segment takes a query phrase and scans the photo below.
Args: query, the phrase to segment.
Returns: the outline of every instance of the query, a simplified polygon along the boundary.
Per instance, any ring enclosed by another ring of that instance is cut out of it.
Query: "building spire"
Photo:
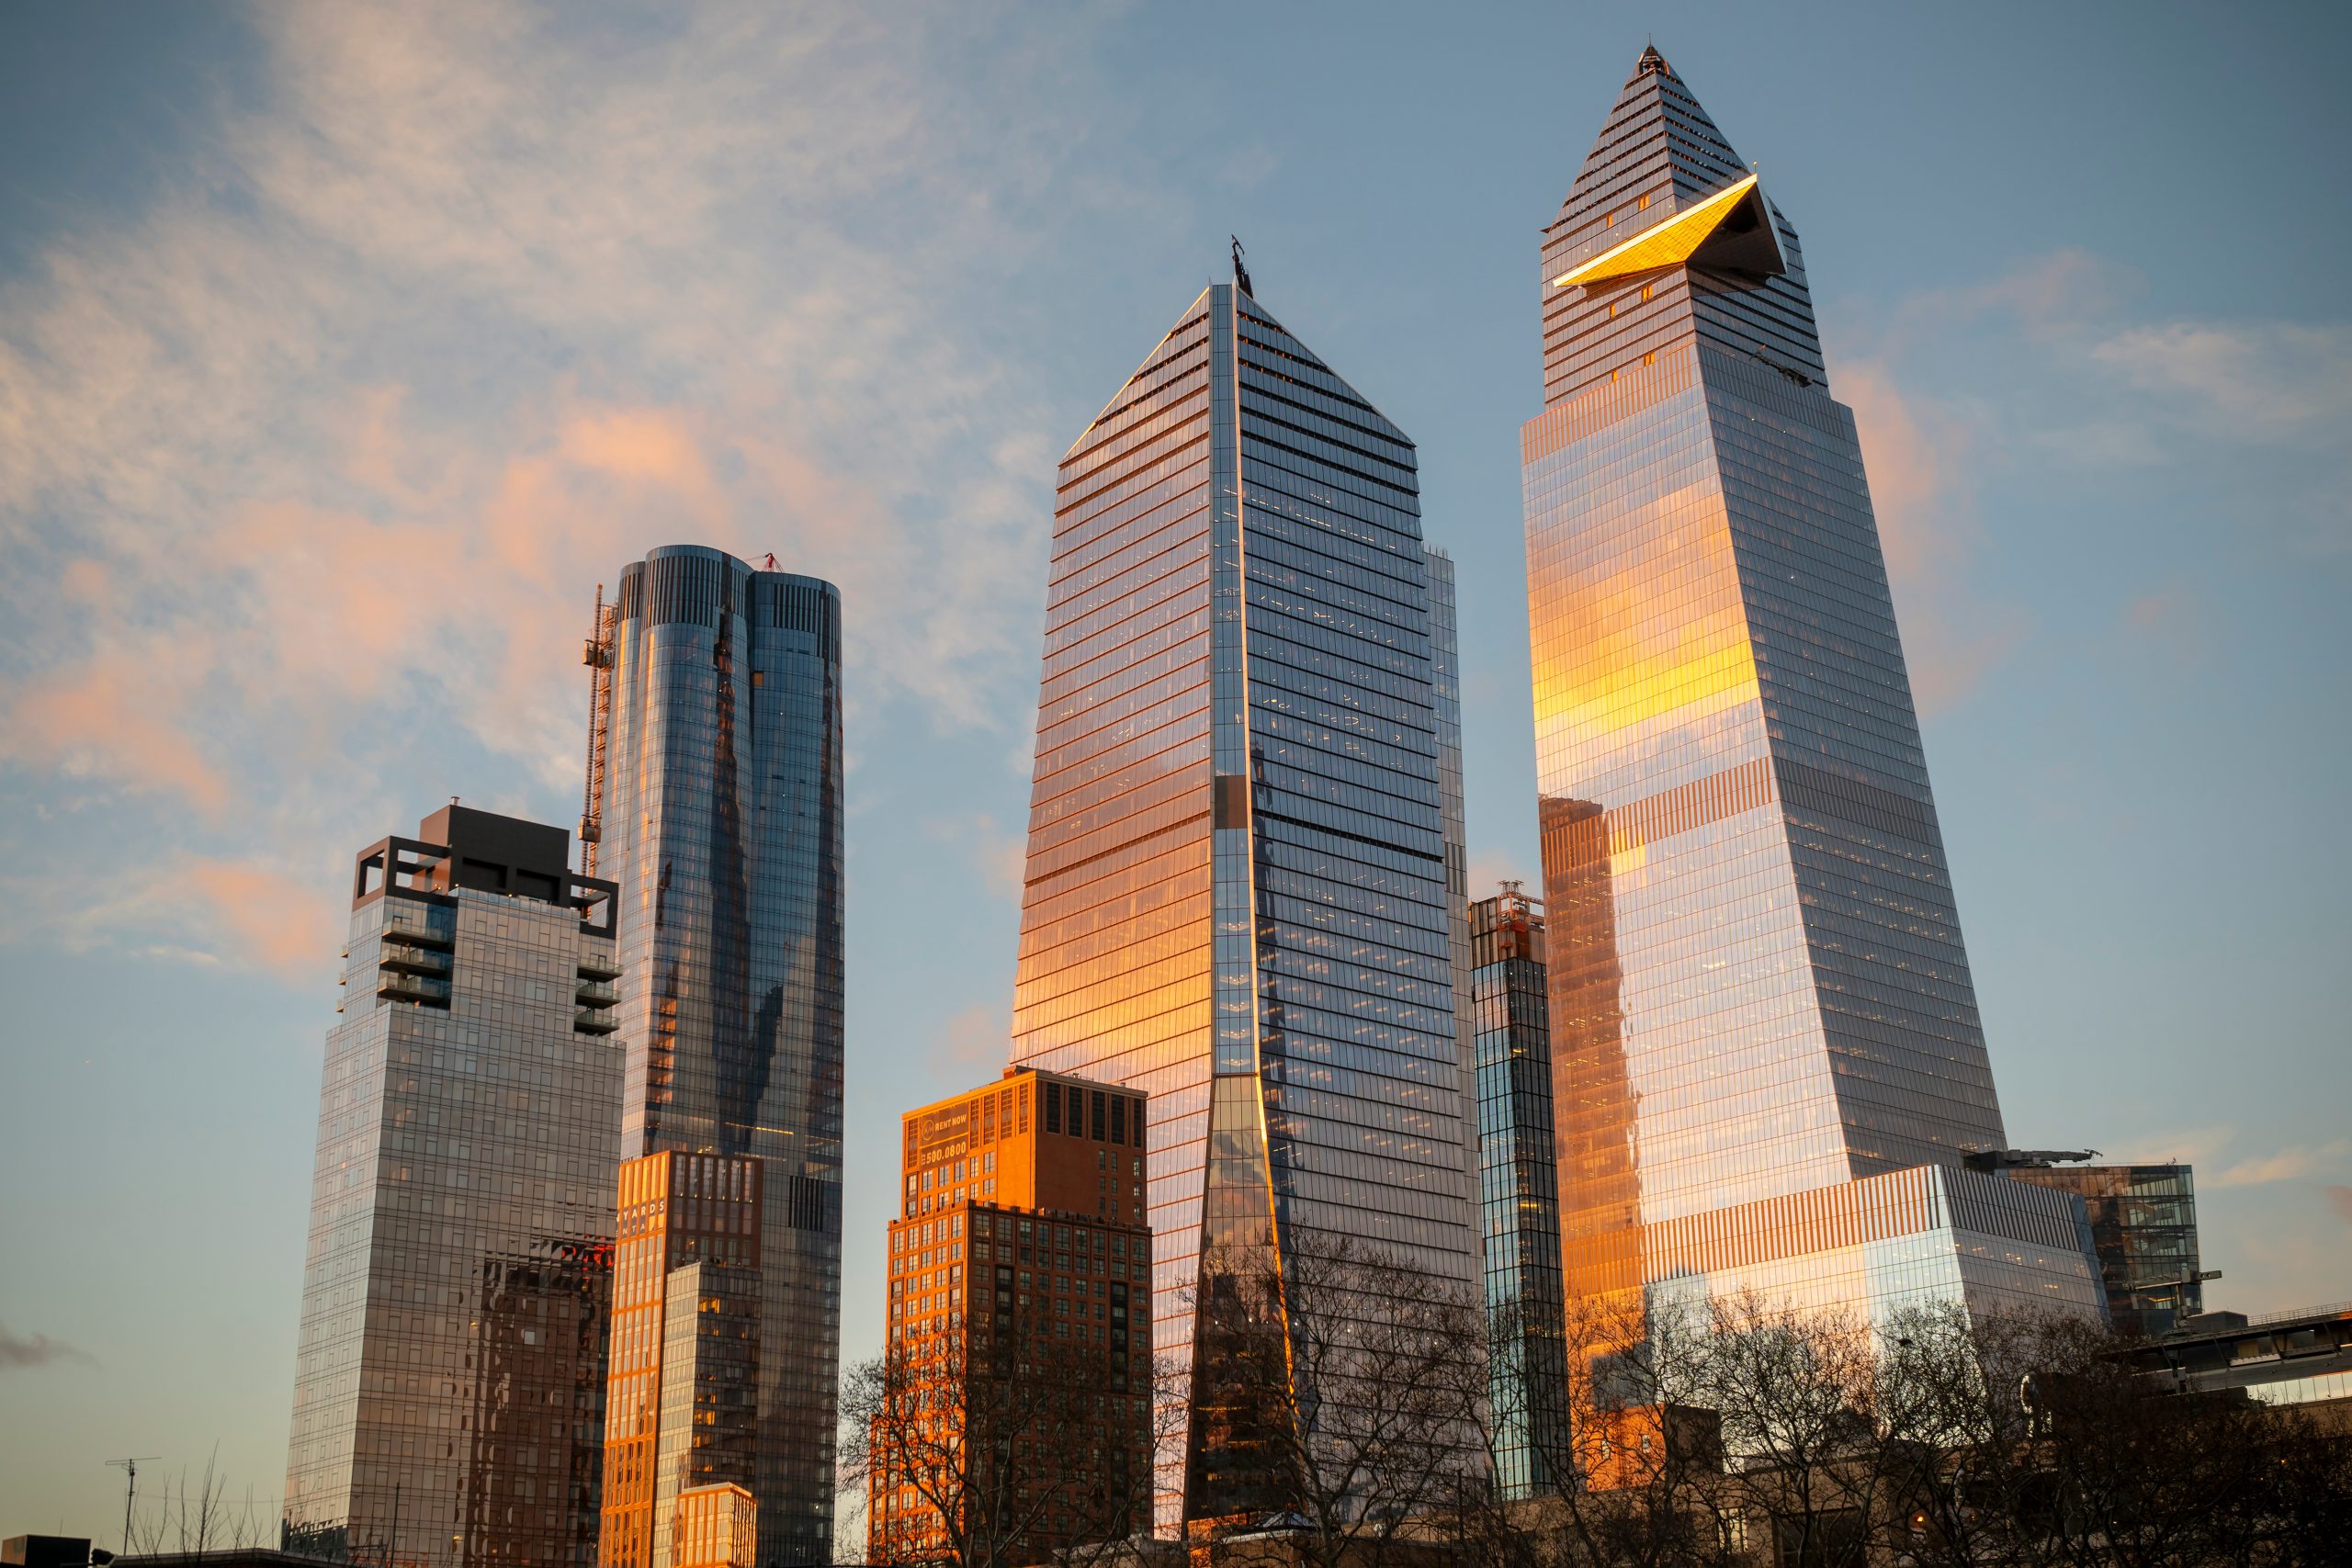
[[[1645,43],[1645,48],[1637,61],[1635,75],[1651,74],[1673,74],[1672,70],[1667,60],[1657,51],[1653,39]]]

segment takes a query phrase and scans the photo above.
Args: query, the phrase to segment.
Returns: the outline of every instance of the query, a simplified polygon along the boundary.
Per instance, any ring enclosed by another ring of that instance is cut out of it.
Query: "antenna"
[[[108,1468],[124,1467],[127,1472],[126,1502],[122,1555],[130,1555],[130,1536],[138,1463],[156,1461],[161,1456],[133,1456],[104,1461]]]
[[[579,829],[582,876],[594,877],[597,868],[597,852],[601,835],[601,805],[605,791],[615,648],[613,610],[605,605],[601,583],[597,586],[591,634],[584,643],[582,661],[592,671],[592,705],[583,805]]]

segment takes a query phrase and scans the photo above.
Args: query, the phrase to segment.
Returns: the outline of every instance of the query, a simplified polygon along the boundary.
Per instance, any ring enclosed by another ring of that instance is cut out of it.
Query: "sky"
[[[2346,938],[2352,325],[2345,311],[2347,15],[2338,7],[1580,6],[203,6],[124,3],[0,8],[0,1530],[119,1534],[122,1456],[149,1456],[141,1489],[211,1463],[266,1526],[282,1483],[322,1050],[334,1005],[349,855],[449,798],[561,824],[578,816],[587,691],[577,657],[595,588],[655,544],[707,542],[840,583],[847,631],[849,1021],[845,1357],[875,1351],[897,1113],[996,1074],[1004,1060],[1055,459],[1243,239],[1261,299],[1419,443],[1427,533],[1460,562],[1473,891],[1536,872],[1517,431],[1540,408],[1536,241],[1650,36],[1801,231],[1836,394],[1858,416],[2010,1141],[2196,1163],[2211,1304],[2259,1313],[2352,1297],[2352,973]]]

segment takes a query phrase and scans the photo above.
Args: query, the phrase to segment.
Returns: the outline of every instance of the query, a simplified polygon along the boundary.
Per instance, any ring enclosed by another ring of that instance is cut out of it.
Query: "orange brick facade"
[[[869,1500],[869,1562],[906,1562],[938,1556],[948,1536],[944,1508],[994,1516],[968,1522],[1030,1562],[1104,1534],[1125,1504],[1102,1498],[1131,1483],[1140,1506],[1131,1528],[1148,1528],[1151,1440],[1150,1235],[1141,1217],[1147,1101],[1141,1094],[1025,1069],[989,1086],[903,1116],[901,1215],[889,1224],[888,1353],[903,1376],[907,1405],[941,1411],[942,1431],[899,1439],[897,1461],[878,1463]],[[1018,1480],[983,1474],[967,1454],[999,1444],[1013,1456]],[[988,1442],[962,1440],[976,1427],[994,1427]],[[937,1472],[951,1464],[967,1467],[950,1480]]]

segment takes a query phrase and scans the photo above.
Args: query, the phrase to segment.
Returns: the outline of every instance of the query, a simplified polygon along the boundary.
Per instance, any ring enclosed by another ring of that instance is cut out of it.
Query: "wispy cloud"
[[[2352,1141],[2339,1139],[2322,1145],[2287,1146],[2233,1163],[2205,1180],[2205,1185],[2218,1189],[2238,1188],[2304,1179],[2340,1169],[2352,1147]]]
[[[1979,432],[1961,410],[1905,389],[1884,361],[1863,360],[1841,368],[1836,387],[1855,412],[1887,565],[1904,615],[1904,643],[1917,703],[1923,712],[1936,712],[1964,694],[2023,640],[2029,623],[2022,606],[1977,592],[1968,571],[1984,537],[1970,477]]]
[[[2352,421],[2352,325],[2275,321],[2154,319],[2134,312],[2135,278],[2125,269],[2075,249],[2042,255],[1985,283],[1910,295],[1871,320],[1840,322],[1845,339],[1832,355],[1834,389],[1855,409],[1919,704],[1929,711],[1961,698],[2030,638],[2035,627],[2020,603],[1973,576],[1984,535],[1976,498],[1980,476],[2032,466],[2081,479],[2129,468],[2222,470],[2228,463],[2289,457],[2301,476],[2270,476],[2298,500],[2259,523],[2301,549],[2352,548],[2352,522],[2340,500],[2352,478],[2340,434]],[[1950,367],[1968,353],[1990,354],[2003,374],[1998,397],[1975,397],[1955,386]],[[2176,654],[2194,648],[2177,604],[2150,604],[2132,615],[2135,628],[2163,636]]]
[[[650,545],[693,539],[779,558],[842,583],[856,679],[853,717],[902,704],[947,727],[1023,727],[1023,681],[1003,678],[1030,656],[1049,457],[1033,381],[970,330],[1030,258],[1035,212],[1072,154],[1088,99],[1083,80],[1043,62],[1017,13],[956,13],[912,30],[855,6],[577,17],[508,6],[267,9],[271,96],[201,141],[186,178],[144,213],[66,232],[28,275],[0,283],[0,537],[12,554],[0,757],[24,780],[74,780],[73,812],[104,853],[199,863],[243,962],[291,960],[295,925],[260,926],[252,844],[208,832],[206,818],[269,823],[273,852],[308,867],[412,795],[421,750],[478,758],[468,778],[567,783],[579,767],[578,643],[592,587]],[[73,879],[85,916],[105,877]]]
[[[79,1348],[40,1334],[26,1336],[16,1334],[0,1324],[0,1369],[21,1369],[68,1361],[94,1364],[92,1357]]]

